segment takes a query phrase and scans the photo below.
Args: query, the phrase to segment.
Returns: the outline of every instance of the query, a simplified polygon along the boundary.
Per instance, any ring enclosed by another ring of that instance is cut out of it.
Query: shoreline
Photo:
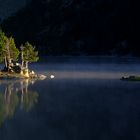
[[[42,74],[37,74],[31,75],[28,77],[21,74],[15,73],[4,72],[0,72],[0,79],[3,80],[1,79],[5,80],[16,79],[27,79],[38,80],[42,80],[46,79],[46,76]]]

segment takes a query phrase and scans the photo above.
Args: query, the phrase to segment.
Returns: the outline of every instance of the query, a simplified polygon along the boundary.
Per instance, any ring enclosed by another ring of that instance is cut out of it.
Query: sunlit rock
[[[24,71],[24,76],[28,78],[29,78],[29,71],[30,70],[26,69]]]
[[[39,79],[42,80],[46,79],[46,76],[41,74],[41,75],[38,76]]]
[[[56,77],[53,75],[50,76],[51,80],[52,79]]]

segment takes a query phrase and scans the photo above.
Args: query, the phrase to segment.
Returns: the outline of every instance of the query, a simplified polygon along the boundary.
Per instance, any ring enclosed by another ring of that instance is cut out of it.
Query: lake
[[[48,77],[44,80],[33,81],[25,80],[0,80],[0,140],[140,140],[140,82],[120,81],[121,76],[136,75],[140,75],[140,60],[136,58],[126,58],[104,57],[49,57],[45,60],[43,60],[39,63],[30,65],[30,68],[34,69],[36,72],[45,74]],[[51,74],[55,76],[53,79],[50,78]]]

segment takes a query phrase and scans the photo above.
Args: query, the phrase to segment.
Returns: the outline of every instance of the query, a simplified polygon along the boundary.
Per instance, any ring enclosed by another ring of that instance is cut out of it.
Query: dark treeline
[[[136,3],[131,4],[129,0],[31,0],[33,1],[23,9],[18,12],[18,13],[2,22],[2,29],[8,34],[13,35],[16,39],[18,45],[28,40],[37,46],[41,54],[60,55],[134,55],[140,56],[139,41],[139,36],[135,35],[138,31],[139,24],[137,19],[138,17],[138,13]]]

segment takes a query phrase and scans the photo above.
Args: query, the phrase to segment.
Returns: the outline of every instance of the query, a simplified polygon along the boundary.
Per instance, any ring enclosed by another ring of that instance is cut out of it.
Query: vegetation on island
[[[16,46],[15,41],[13,37],[7,37],[4,32],[3,33],[1,29],[0,31],[0,62],[3,63],[4,63],[4,68],[0,71],[2,72],[1,74],[5,73],[12,74],[19,74],[21,76],[26,77],[35,76],[35,74],[32,70],[32,73],[28,68],[28,64],[32,62],[37,62],[39,58],[38,55],[38,50],[37,52],[35,47],[36,46],[34,46],[28,42],[27,42],[23,45],[20,46],[20,51]],[[20,60],[21,64],[16,62],[19,62]]]
[[[22,66],[28,69],[28,63],[35,62],[37,62],[39,58],[38,55],[38,51],[35,51],[35,47],[34,47],[28,42],[26,42],[24,46],[22,44],[20,48],[21,48],[21,53],[22,59],[21,57],[22,61]]]
[[[140,81],[140,76],[136,76],[130,75],[132,76],[124,77],[124,75],[121,79],[121,80],[128,81]]]

